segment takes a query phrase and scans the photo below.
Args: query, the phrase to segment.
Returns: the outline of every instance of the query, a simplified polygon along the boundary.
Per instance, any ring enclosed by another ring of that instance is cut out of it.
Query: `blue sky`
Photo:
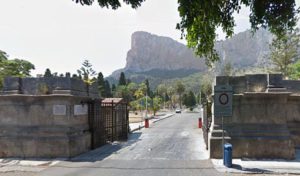
[[[180,31],[175,29],[176,23],[180,21],[177,9],[177,0],[146,0],[141,7],[135,10],[126,5],[124,5],[116,11],[109,9],[101,8],[95,4],[94,6],[81,6],[69,0],[0,0],[0,50],[6,51],[10,56],[10,58],[17,58],[29,60],[36,66],[36,70],[31,73],[34,75],[44,72],[46,68],[50,68],[52,72],[64,73],[68,71],[74,74],[81,65],[84,59],[88,59],[93,65],[96,71],[101,71],[106,77],[114,70],[125,67],[127,51],[130,49],[131,39],[131,34],[136,31],[144,31],[163,36],[167,36],[182,43],[186,42],[180,39]],[[242,32],[250,27],[248,18],[249,10],[243,9],[240,14],[235,14],[237,26],[234,32]],[[218,29],[219,38],[223,40],[224,36]]]

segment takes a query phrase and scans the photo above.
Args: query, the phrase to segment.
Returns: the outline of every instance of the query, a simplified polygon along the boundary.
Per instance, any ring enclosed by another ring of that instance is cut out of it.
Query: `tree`
[[[249,7],[251,11],[250,16],[250,21],[252,30],[255,31],[260,27],[267,28],[273,33],[280,37],[285,30],[291,30],[296,26],[297,18],[296,16],[299,11],[296,7],[295,0],[284,1],[278,0],[254,0],[236,0],[218,1],[204,0],[200,1],[182,0],[178,0],[179,6],[178,10],[181,18],[181,22],[177,24],[177,29],[181,30],[182,34],[182,37],[186,38],[188,46],[194,49],[197,55],[204,57],[209,65],[211,61],[219,60],[218,54],[214,48],[214,44],[216,40],[216,29],[220,26],[228,38],[233,35],[235,23],[233,15],[235,12],[239,13],[242,5]]]
[[[290,79],[297,80],[299,80],[300,78],[300,60],[297,61],[297,62],[291,65],[291,68]]]
[[[49,68],[48,68],[45,70],[44,77],[48,78],[53,77],[53,76]]]
[[[129,102],[130,98],[130,93],[127,86],[121,85],[122,86],[118,86],[116,89],[115,94],[116,97],[122,97],[125,101]]]
[[[136,98],[137,99],[141,98],[146,96],[147,88],[146,84],[145,83],[141,83],[138,88],[135,92],[134,95]]]
[[[112,93],[109,82],[108,80],[103,81],[105,82],[104,85],[104,97],[112,97]]]
[[[103,74],[101,73],[103,72],[99,72],[98,74],[97,81],[98,89],[101,97],[107,97],[106,92],[106,87],[105,87],[106,85]]]
[[[121,7],[121,4],[119,0],[98,0],[98,2],[99,6],[103,7],[107,7],[107,8],[111,7],[113,9],[118,9],[116,8]],[[131,5],[132,8],[136,8],[140,6],[143,1],[146,1],[144,0],[123,0],[123,2],[125,2],[127,4]],[[92,5],[94,2],[94,0],[72,0],[76,2],[76,3],[80,3],[82,5]]]
[[[203,75],[201,81],[201,86],[200,84],[201,90],[201,100],[202,102],[200,103],[204,103],[203,102],[208,100],[209,99],[211,94],[212,94],[212,89],[213,77],[211,75],[207,74],[205,75]]]
[[[0,88],[4,87],[3,86],[3,81],[5,77],[13,76],[18,77],[25,77],[30,76],[30,74],[31,70],[35,69],[34,65],[28,61],[20,59],[16,59],[10,60],[8,59],[8,55],[3,51],[0,50]]]
[[[134,100],[135,98],[134,99],[135,95],[134,95],[138,88],[138,85],[136,83],[132,82],[127,85],[129,91],[130,97],[130,101]]]
[[[219,26],[224,31],[227,37],[233,36],[235,24],[234,13],[239,13],[242,6],[249,7],[251,12],[250,15],[250,21],[252,30],[255,31],[260,27],[267,28],[273,33],[278,36],[282,35],[284,31],[291,30],[296,26],[297,20],[297,13],[299,13],[299,9],[296,9],[296,5],[295,0],[225,0],[221,1],[203,0],[178,0],[179,5],[178,9],[181,20],[177,25],[176,28],[180,30],[182,34],[182,38],[186,38],[188,46],[194,49],[196,54],[197,55],[206,59],[208,66],[214,61],[219,60],[218,54],[214,48],[214,45],[217,37],[216,30]],[[98,0],[98,4],[102,7],[116,9],[121,6],[120,0]],[[144,0],[123,0],[126,4],[130,4],[134,8],[139,7]],[[92,5],[95,0],[72,0],[83,5]]]
[[[146,78],[145,83],[147,90],[146,91],[147,95],[151,97],[151,93],[152,95],[149,84],[149,80],[147,79]]]
[[[121,72],[119,79],[119,84],[117,85],[121,86],[125,86],[126,84],[126,80],[124,72]]]
[[[281,72],[285,77],[289,77],[291,73],[291,64],[295,62],[295,61],[299,59],[299,54],[298,49],[300,45],[300,38],[299,29],[298,29],[293,32],[288,32],[288,31],[283,35],[281,37],[277,37],[273,39],[271,46],[270,44],[271,55],[270,53],[270,58],[272,62],[275,66],[275,70]]]
[[[1,50],[0,51],[0,62],[2,62],[6,60],[8,60],[8,56],[7,53]]]
[[[180,108],[182,108],[182,94],[185,90],[185,86],[183,85],[181,81],[177,81],[176,84],[175,89],[179,96],[179,100]]]
[[[153,98],[152,101],[152,109],[155,116],[156,114],[156,112],[160,109],[162,100],[160,97],[157,96]]]
[[[232,65],[230,61],[225,61],[223,66],[221,70],[221,75],[224,76],[232,76],[233,74],[233,70]]]
[[[187,104],[188,100],[188,96],[185,92],[182,96],[182,104],[186,106],[188,103]]]
[[[167,94],[167,88],[165,84],[161,84],[157,86],[157,94],[161,96],[162,98],[163,96],[164,107],[165,109],[165,102],[169,100],[166,100],[167,96],[166,98]]]
[[[87,85],[91,85],[95,80],[96,79],[92,79],[94,78],[92,77],[96,75],[96,71],[93,70],[92,65],[88,60],[84,60],[83,64],[82,62],[82,67],[78,70],[77,70],[79,77],[82,77],[83,75],[83,80]]]
[[[3,72],[8,76],[14,76],[23,77],[30,76],[30,74],[31,70],[35,69],[35,66],[31,63],[28,61],[20,59],[12,59],[14,60],[9,60],[5,61],[4,68]]]
[[[113,97],[114,96],[116,91],[116,85],[114,84],[113,83],[111,87],[112,93]]]
[[[175,91],[174,87],[171,86],[167,88],[167,93],[169,97],[171,106],[173,106],[170,108],[174,108],[174,102],[175,104],[174,100],[173,95],[174,97]]]
[[[188,94],[187,94],[184,102],[187,107],[192,111],[194,107],[196,104],[196,98],[193,92],[191,91],[190,90]]]

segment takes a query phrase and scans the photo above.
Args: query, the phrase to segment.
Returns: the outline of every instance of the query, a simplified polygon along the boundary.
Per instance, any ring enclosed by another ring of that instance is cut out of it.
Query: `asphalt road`
[[[170,175],[175,176],[199,176],[204,175],[206,176],[213,175],[211,176],[224,175],[214,170],[212,164],[208,158],[208,154],[205,148],[202,135],[202,131],[197,127],[199,114],[193,113],[181,113],[153,124],[148,129],[144,129],[131,134],[127,142],[110,144],[72,159],[72,161],[64,161],[43,171],[38,175],[70,175],[74,176],[78,175],[91,176],[142,176],[155,176],[157,175],[166,176]]]

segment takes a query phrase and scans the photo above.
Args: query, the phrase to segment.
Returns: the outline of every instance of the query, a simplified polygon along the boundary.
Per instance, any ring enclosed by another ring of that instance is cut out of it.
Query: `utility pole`
[[[146,111],[145,118],[147,119],[148,106],[147,103],[148,105],[147,100],[147,91],[146,94]]]

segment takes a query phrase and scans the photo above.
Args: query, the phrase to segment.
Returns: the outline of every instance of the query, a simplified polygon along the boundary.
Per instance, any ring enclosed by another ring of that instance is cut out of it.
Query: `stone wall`
[[[260,158],[276,158],[293,159],[295,156],[295,147],[300,147],[300,96],[297,94],[299,90],[300,81],[294,81],[282,80],[282,76],[277,74],[271,75],[248,75],[237,77],[216,77],[216,85],[228,84],[233,86],[234,95],[233,96],[233,116],[224,118],[225,140],[233,144],[233,157]],[[210,154],[212,158],[220,158],[222,155],[221,145],[222,141],[222,122],[220,117],[214,117],[210,139]]]
[[[86,102],[99,97],[95,85],[88,87],[80,80],[66,77],[56,77],[54,78],[6,78],[4,82],[4,88],[0,100],[0,157],[23,157],[21,158],[36,157],[50,158],[57,157],[71,157],[90,150],[91,146],[91,136],[88,124],[88,108]]]
[[[89,86],[86,85],[82,80],[74,78],[66,77],[56,77],[44,78],[46,77],[38,78],[24,78],[12,77],[8,77],[4,79],[4,85],[2,94],[23,94],[34,95],[57,94],[65,94],[77,96],[84,96],[95,97],[99,98],[99,94],[97,88],[97,84],[95,83]]]

